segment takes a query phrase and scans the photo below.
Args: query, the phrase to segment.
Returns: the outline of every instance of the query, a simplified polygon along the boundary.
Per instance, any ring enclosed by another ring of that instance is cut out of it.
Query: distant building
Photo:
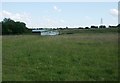
[[[32,29],[32,33],[42,35],[59,35],[59,33],[56,29],[56,31],[51,30],[47,30],[43,29],[39,30],[34,29],[33,31]]]

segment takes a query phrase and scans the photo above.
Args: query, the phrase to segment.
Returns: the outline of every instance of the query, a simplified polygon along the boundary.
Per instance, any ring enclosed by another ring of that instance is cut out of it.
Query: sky
[[[62,27],[63,28],[67,27],[72,28],[85,27],[89,27],[93,25],[99,26],[101,23],[101,17],[103,20],[103,24],[107,26],[112,25],[117,25],[118,23],[118,2],[3,2],[2,5],[2,9],[0,12],[0,21],[1,21],[5,18],[10,18],[16,21],[20,21],[25,22],[27,27],[30,28],[58,28]]]

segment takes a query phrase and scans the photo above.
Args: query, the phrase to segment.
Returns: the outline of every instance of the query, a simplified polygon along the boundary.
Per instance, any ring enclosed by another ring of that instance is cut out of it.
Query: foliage
[[[104,25],[100,25],[99,28],[106,28],[106,26]]]
[[[88,28],[90,29],[81,29],[83,30],[79,29],[75,29],[74,27],[74,29],[60,30],[59,29],[60,34],[64,34],[71,33],[75,34],[84,33],[117,33],[118,32],[118,28],[101,28],[97,29],[99,28],[93,29]]]
[[[16,22],[13,20],[9,18],[5,18],[2,22],[2,33],[3,35],[14,34],[20,34],[24,33],[27,28],[25,23],[23,22]]]
[[[89,27],[85,27],[85,29],[89,29]]]
[[[98,28],[98,26],[91,26],[91,28]]]

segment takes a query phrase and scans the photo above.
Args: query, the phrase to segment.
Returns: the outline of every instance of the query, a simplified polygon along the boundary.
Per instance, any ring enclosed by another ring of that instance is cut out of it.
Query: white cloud
[[[110,14],[116,17],[118,16],[118,10],[116,9],[110,9]]]
[[[2,15],[7,17],[11,16],[11,13],[7,11],[2,11]]]
[[[62,10],[56,6],[53,6],[53,9],[58,12],[61,12]]]
[[[25,22],[28,27],[29,27],[29,26],[31,22],[31,18],[29,14],[24,12],[25,13],[14,13],[7,11],[3,10],[0,14],[2,17],[0,18],[1,22],[4,18],[11,18],[12,20]]]

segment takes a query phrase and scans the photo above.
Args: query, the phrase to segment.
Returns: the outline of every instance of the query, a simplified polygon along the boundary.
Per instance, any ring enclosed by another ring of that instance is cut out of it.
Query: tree
[[[68,29],[68,27],[65,28]]]
[[[2,22],[2,34],[12,34],[13,28],[14,28],[14,24],[15,22],[9,18],[7,19],[6,17]]]
[[[78,29],[83,29],[83,27],[78,27]]]
[[[91,28],[98,28],[98,26],[91,26]]]
[[[24,33],[27,29],[26,24],[23,22],[14,22],[16,21],[9,19],[11,18],[5,18],[2,22],[2,32],[3,36],[5,33],[6,35],[11,34],[20,34]]]
[[[16,22],[15,25],[16,27],[14,29],[14,33],[17,34],[17,33],[22,34],[24,31],[25,33],[26,28],[26,24],[22,22]]]
[[[85,27],[85,29],[89,29],[89,27]]]
[[[109,24],[109,28],[116,28],[116,26],[110,26]]]
[[[106,28],[106,26],[104,25],[100,25],[99,28]]]

